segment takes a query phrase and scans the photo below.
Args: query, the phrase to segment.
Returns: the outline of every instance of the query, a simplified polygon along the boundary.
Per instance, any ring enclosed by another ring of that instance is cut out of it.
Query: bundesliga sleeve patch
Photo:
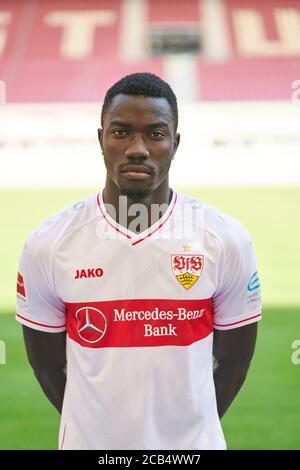
[[[26,293],[24,283],[24,279],[22,274],[20,273],[18,273],[17,282],[17,295],[18,299],[25,301],[26,301]]]

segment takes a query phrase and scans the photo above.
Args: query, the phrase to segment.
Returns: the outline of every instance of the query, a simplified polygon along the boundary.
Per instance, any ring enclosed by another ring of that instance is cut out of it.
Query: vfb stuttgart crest
[[[202,272],[203,268],[204,256],[202,255],[181,254],[179,255],[171,255],[171,263],[173,272],[179,282],[184,288],[188,289],[194,285],[199,278]]]

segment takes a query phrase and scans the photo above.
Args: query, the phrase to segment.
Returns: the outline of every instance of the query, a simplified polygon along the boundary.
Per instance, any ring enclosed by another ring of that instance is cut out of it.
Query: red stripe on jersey
[[[172,345],[177,346],[187,346],[206,337],[213,331],[212,304],[211,299],[190,300],[166,299],[126,299],[122,300],[79,303],[66,303],[67,319],[67,332],[70,338],[82,346],[92,348],[119,347],[147,347]]]
[[[173,204],[168,215],[164,221],[154,230],[145,236],[145,237],[138,240],[132,243],[133,246],[139,243],[149,237],[163,226],[167,221],[173,212],[177,199],[177,193],[175,193],[174,200]]]
[[[231,326],[238,324],[243,323],[250,320],[261,316],[261,313],[258,314],[239,321],[227,324],[220,324],[214,323],[214,326],[224,327]]]
[[[172,199],[172,206],[168,208],[168,210],[166,214],[162,217],[162,221],[161,222],[156,228],[151,231],[151,227],[149,227],[149,231],[144,237],[140,238],[139,238],[132,243],[132,246],[134,246],[148,238],[157,231],[165,224],[172,214],[177,201],[177,194],[178,193],[174,192],[174,196]],[[131,240],[133,237],[118,228],[117,223],[118,222],[113,221],[112,223],[107,216],[107,215],[104,208],[102,208],[101,198],[100,193],[98,193],[97,198],[97,204],[100,210],[101,214],[109,226],[116,230],[117,232]]]
[[[98,193],[97,198],[97,203],[99,207],[101,213],[103,217],[108,224],[109,225],[116,230],[116,231],[129,239],[131,239],[131,237],[129,235],[122,231],[117,227],[110,222],[106,215],[101,206],[100,199],[100,193]]]
[[[63,448],[65,438],[66,428],[66,423],[64,426],[63,436],[60,448],[61,451]]]
[[[27,322],[40,326],[54,329],[61,328],[65,327],[66,325],[65,324],[63,325],[56,326],[40,323],[30,320],[25,317],[21,316],[20,314],[16,313],[16,316],[26,321]]]

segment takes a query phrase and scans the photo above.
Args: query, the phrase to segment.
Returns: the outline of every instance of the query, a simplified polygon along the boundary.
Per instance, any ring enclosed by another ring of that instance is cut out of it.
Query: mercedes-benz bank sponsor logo
[[[106,334],[108,322],[111,322],[111,327],[117,328],[117,323],[122,323],[123,326],[127,323],[134,323],[130,329],[133,335],[140,335],[146,338],[151,337],[178,336],[178,331],[181,325],[192,320],[193,321],[202,318],[205,312],[205,308],[193,309],[188,309],[184,307],[176,307],[175,309],[165,310],[156,307],[150,310],[128,310],[124,308],[113,308],[110,314],[105,315],[102,311],[94,307],[85,306],[77,310],[75,314],[77,321],[77,333],[80,338],[87,343],[94,344],[100,342]],[[124,334],[124,327],[120,325],[120,334]],[[133,327],[137,326],[137,330]]]
[[[165,325],[156,326],[152,323],[145,323],[148,321],[154,322],[160,320],[167,320],[171,321],[176,320],[180,321],[195,320],[202,317],[206,309],[188,310],[183,307],[177,307],[177,311],[169,310],[161,310],[157,307],[153,310],[127,311],[123,308],[120,310],[114,308],[114,322],[125,322],[138,321],[143,322],[144,328],[144,337],[157,336],[177,336],[178,322],[176,327],[173,323],[168,323]]]
[[[107,320],[104,314],[98,309],[94,307],[83,307],[76,311],[75,315],[77,320],[77,332],[80,338],[86,342],[91,344],[99,342],[104,336],[106,332],[107,328]]]

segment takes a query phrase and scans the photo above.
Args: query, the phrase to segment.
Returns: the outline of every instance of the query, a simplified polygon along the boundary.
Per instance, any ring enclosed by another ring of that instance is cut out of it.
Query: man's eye
[[[165,134],[163,132],[159,131],[154,131],[152,134],[153,137],[158,138],[164,137]]]
[[[119,137],[121,137],[127,135],[126,130],[124,129],[115,129],[111,132],[115,135]]]

